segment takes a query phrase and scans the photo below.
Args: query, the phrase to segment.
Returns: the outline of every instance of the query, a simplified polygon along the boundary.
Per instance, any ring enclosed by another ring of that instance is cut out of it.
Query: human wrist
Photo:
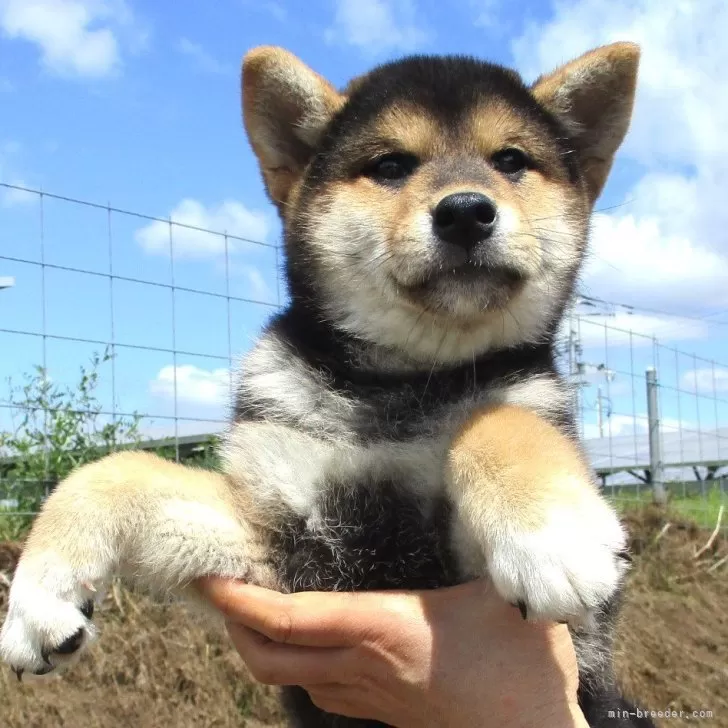
[[[590,728],[581,709],[576,702],[561,702],[550,704],[544,703],[537,705],[532,701],[524,700],[517,709],[510,711],[499,710],[491,704],[473,705],[471,710],[454,712],[439,724],[444,728],[471,728],[476,725],[486,727],[492,725],[501,728]]]

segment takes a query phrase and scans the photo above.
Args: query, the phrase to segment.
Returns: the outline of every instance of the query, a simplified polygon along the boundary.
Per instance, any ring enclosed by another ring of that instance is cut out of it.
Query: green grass
[[[14,541],[20,539],[28,530],[32,521],[32,516],[19,515],[12,511],[0,507],[0,542],[5,541]]]
[[[684,493],[682,483],[669,483],[665,485],[668,492],[668,501],[670,509],[675,513],[693,521],[698,525],[705,528],[714,528],[717,521],[721,505],[725,507],[722,523],[722,529],[728,531],[728,492],[723,491],[716,485],[706,485],[705,494],[699,492]],[[631,489],[628,493],[623,492],[610,496],[607,489],[607,496],[621,512],[642,507],[652,502],[652,492],[648,486],[644,486],[638,493]],[[691,483],[691,488],[696,485]]]

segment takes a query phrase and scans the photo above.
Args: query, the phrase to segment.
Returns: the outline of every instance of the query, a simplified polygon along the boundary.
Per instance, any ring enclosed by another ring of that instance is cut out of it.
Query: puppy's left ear
[[[595,49],[568,63],[555,71],[536,80],[531,89],[536,99],[563,122],[575,141],[591,202],[595,201],[603,189],[615,155],[629,128],[634,102],[640,54],[639,46],[626,42],[620,42]]]
[[[291,53],[281,48],[265,46],[250,50],[243,59],[242,78],[243,117],[248,136],[259,163],[269,195],[274,202],[284,209],[290,194],[314,153],[322,133],[332,117],[345,101],[332,85]]]

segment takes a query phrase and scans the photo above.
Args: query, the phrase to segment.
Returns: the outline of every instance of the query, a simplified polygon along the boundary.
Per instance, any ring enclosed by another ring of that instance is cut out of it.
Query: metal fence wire
[[[233,208],[205,216],[198,203],[186,200],[173,219],[148,215],[14,185],[0,184],[0,190],[11,195],[12,204],[0,205],[0,433],[5,433],[5,444],[0,446],[0,516],[8,518],[24,513],[18,487],[46,494],[55,484],[49,463],[45,473],[27,479],[16,466],[23,456],[16,446],[25,428],[34,426],[41,435],[34,447],[48,447],[48,427],[55,409],[73,410],[82,426],[107,429],[109,448],[131,445],[166,450],[169,456],[181,460],[198,451],[227,425],[227,409],[236,359],[251,345],[262,325],[282,303],[279,245],[246,235],[246,217]],[[576,300],[565,321],[560,342],[561,364],[574,386],[576,411],[584,443],[605,492],[625,507],[650,500],[663,489],[674,507],[705,525],[714,525],[728,494],[728,366],[711,359],[705,339],[689,336],[694,319],[677,317],[677,340],[690,341],[694,351],[683,351],[646,334],[645,317],[628,305],[583,296]],[[103,353],[92,395],[77,405],[57,394],[78,387],[81,367]],[[42,397],[28,398],[28,377],[40,366]],[[203,223],[210,218],[228,223],[232,229],[208,229]],[[134,442],[121,442],[125,428],[133,422]]]

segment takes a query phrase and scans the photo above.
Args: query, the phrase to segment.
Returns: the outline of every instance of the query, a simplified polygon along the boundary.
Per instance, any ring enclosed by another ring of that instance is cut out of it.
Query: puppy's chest
[[[537,368],[521,370],[517,379],[506,372],[461,371],[455,374],[437,374],[418,381],[416,377],[386,386],[337,381],[296,358],[277,368],[269,360],[254,355],[241,381],[236,404],[236,421],[228,437],[226,452],[227,469],[233,479],[253,484],[255,500],[265,507],[283,505],[304,518],[315,518],[321,498],[336,485],[352,490],[394,487],[425,503],[440,497],[444,488],[447,451],[455,433],[479,408],[501,404],[524,406],[552,418],[564,402],[563,392],[556,373]]]
[[[436,375],[417,386],[406,383],[397,387],[339,387],[309,369],[291,367],[273,372],[260,368],[243,381],[236,406],[237,422],[231,434],[228,458],[229,470],[239,463],[247,463],[240,480],[255,484],[254,500],[268,512],[277,512],[282,516],[274,531],[276,560],[282,585],[292,590],[354,590],[400,588],[433,588],[457,582],[459,570],[451,548],[451,512],[445,493],[447,452],[455,432],[478,408],[502,402],[543,407],[557,381],[537,375],[514,382],[490,377],[486,387],[466,377],[445,387]]]
[[[456,584],[459,579],[458,563],[451,547],[451,510],[448,501],[441,495],[416,495],[402,480],[381,478],[373,479],[364,472],[359,481],[331,482],[319,495],[309,517],[292,516],[279,531],[275,545],[276,558],[280,581],[289,590],[357,591],[404,588],[425,589]]]
[[[272,497],[283,507],[283,521],[276,527],[274,549],[280,583],[290,590],[360,590],[406,588],[423,589],[455,584],[458,572],[450,547],[450,507],[444,495],[446,450],[451,435],[448,414],[433,419],[396,417],[399,422],[407,422],[406,432],[391,419],[367,419],[362,412],[349,412],[350,419],[340,418],[330,409],[326,420],[320,407],[313,416],[326,422],[326,429],[300,421],[295,429],[260,423],[247,428],[241,423],[241,432],[270,429],[278,432],[275,460],[256,469],[267,478],[267,487],[260,489],[255,497]],[[248,452],[257,451],[252,442]]]

